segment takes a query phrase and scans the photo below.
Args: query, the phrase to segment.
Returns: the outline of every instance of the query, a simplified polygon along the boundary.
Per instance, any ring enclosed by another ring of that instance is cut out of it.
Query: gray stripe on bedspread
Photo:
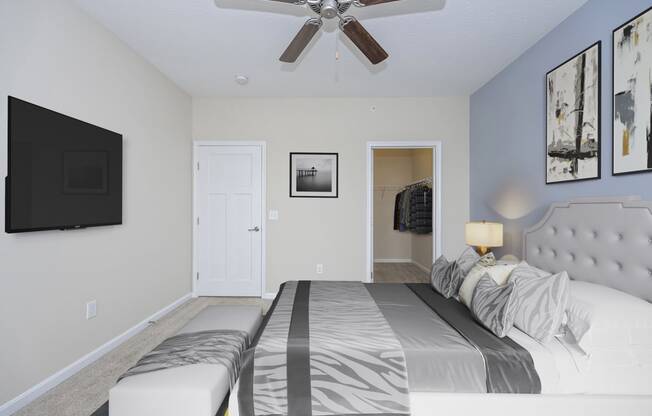
[[[405,285],[395,284],[368,284],[367,288],[402,345],[406,359],[410,392],[444,392],[467,393],[486,393],[486,375],[484,361],[482,354],[429,307]]]
[[[537,373],[530,353],[524,348],[509,338],[498,338],[475,322],[467,308],[456,300],[444,298],[433,290],[429,284],[406,284],[410,289],[425,302],[428,306],[479,349],[485,359],[487,379],[487,392],[493,393],[541,394],[541,383]]]
[[[309,312],[310,281],[299,281],[297,286],[292,313],[287,344],[287,388],[288,416],[312,416],[312,408],[310,366],[310,345]]]
[[[286,369],[283,365],[275,372],[265,372],[264,368],[266,361],[270,361],[269,368],[276,368],[273,361],[280,360],[285,362],[286,353],[278,354],[269,347],[270,342],[283,342],[283,334],[288,335],[293,300],[295,295],[296,283],[290,282],[281,284],[279,291],[256,334],[249,349],[245,353],[244,360],[239,380],[238,401],[240,416],[253,416],[257,414],[263,414],[272,415],[287,411],[286,389],[278,389],[267,392],[261,391],[261,377],[275,378],[283,384],[282,376]],[[254,394],[267,398],[268,409],[255,408],[255,405],[261,406],[261,399],[254,404]],[[258,371],[255,377],[254,366],[258,366]],[[264,334],[271,335],[271,339],[262,336]],[[256,380],[260,383],[254,386]],[[262,348],[257,347],[262,343]]]

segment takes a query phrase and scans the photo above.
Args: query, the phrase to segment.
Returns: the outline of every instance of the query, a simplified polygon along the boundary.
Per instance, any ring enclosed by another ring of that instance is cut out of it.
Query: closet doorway
[[[441,250],[441,144],[437,142],[377,142],[368,144],[367,182],[368,198],[367,226],[368,230],[367,247],[367,281],[378,283],[424,283],[429,281],[429,272],[433,259],[437,258]]]

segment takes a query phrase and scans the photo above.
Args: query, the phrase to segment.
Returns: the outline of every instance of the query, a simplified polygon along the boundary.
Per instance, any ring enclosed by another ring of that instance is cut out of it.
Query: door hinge
[[[200,168],[200,164],[201,163],[197,162],[197,169],[199,172]]]
[[[200,224],[200,220],[198,216],[196,220],[196,225],[199,226]]]
[[[199,272],[197,272],[196,275],[196,280],[199,280]]]

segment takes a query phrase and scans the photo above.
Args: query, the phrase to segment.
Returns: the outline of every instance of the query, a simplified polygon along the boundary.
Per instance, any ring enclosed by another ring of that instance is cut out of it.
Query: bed
[[[503,340],[493,337],[473,320],[468,310],[454,299],[444,299],[427,285],[368,285],[350,282],[313,282],[301,281],[283,285],[245,357],[239,379],[231,394],[229,410],[231,416],[275,415],[404,415],[423,416],[435,414],[462,415],[481,412],[485,415],[537,414],[652,415],[652,363],[640,358],[628,362],[604,360],[591,362],[558,339],[543,345],[514,327]],[[574,281],[596,283],[652,302],[652,204],[631,199],[580,200],[553,206],[539,223],[524,232],[524,255],[529,264],[551,272],[566,270]]]

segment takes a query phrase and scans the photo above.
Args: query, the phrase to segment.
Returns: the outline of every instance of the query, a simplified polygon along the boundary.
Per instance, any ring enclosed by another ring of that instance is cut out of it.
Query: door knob
[[[253,227],[255,228],[249,228],[248,231],[251,232],[259,232],[260,230],[261,229],[257,226]]]

